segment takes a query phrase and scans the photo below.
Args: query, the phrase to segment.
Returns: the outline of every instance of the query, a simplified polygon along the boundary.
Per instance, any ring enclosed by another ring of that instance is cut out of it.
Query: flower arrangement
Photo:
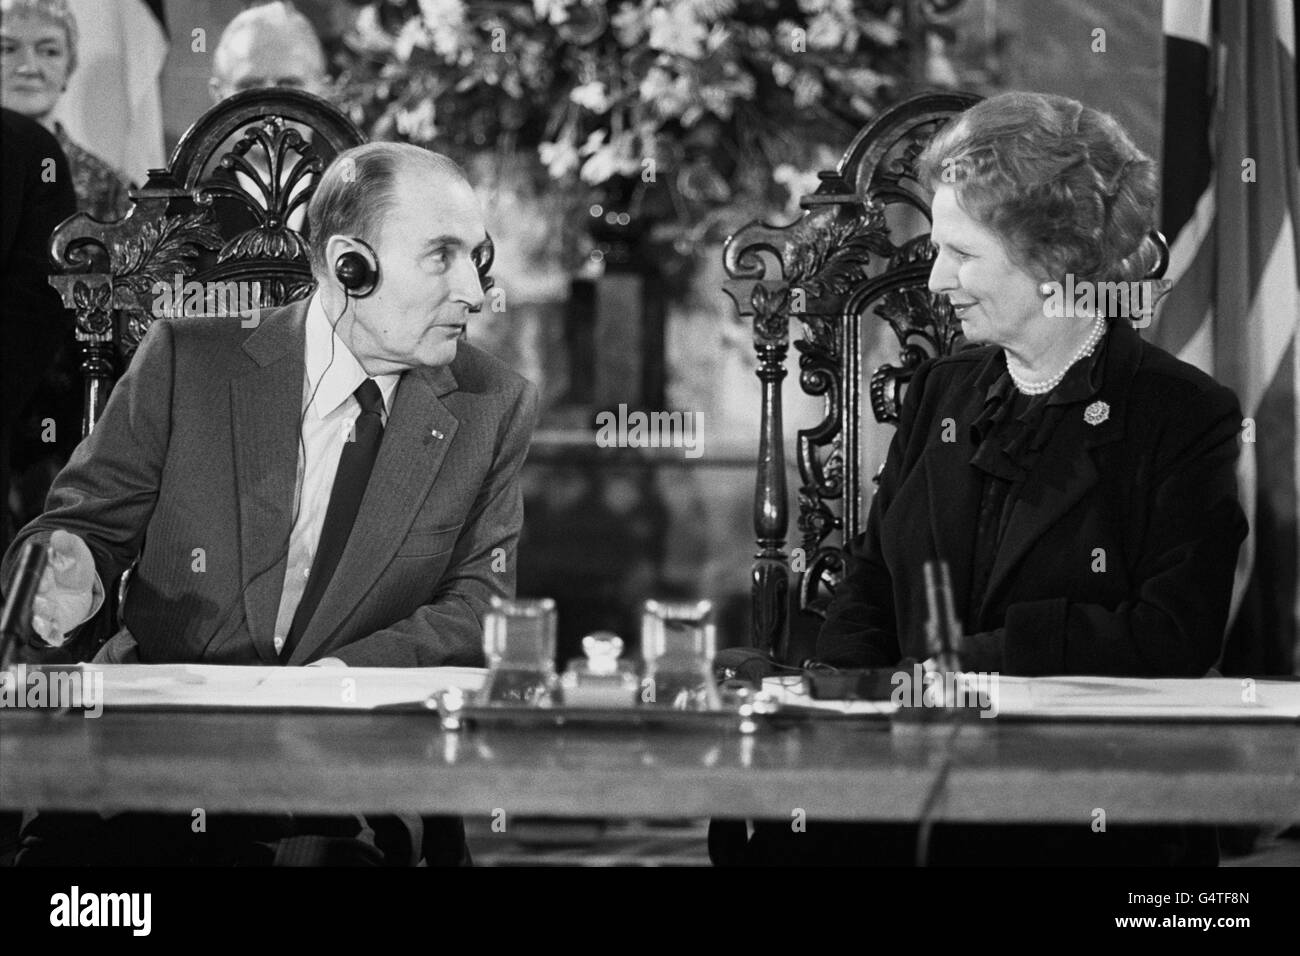
[[[751,218],[796,208],[797,198],[815,185],[815,170],[830,164],[861,125],[896,99],[908,56],[898,0],[400,0],[352,1],[359,8],[340,60],[339,94],[345,109],[375,138],[402,139],[465,158],[488,151],[505,156],[525,155],[541,189],[564,192],[577,216],[609,208],[608,224],[648,235],[681,255]]]

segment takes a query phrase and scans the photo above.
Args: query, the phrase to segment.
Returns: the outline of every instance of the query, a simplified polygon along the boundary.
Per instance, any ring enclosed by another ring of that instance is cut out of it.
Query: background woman
[[[129,209],[128,183],[112,167],[71,139],[62,125],[53,119],[53,112],[77,64],[77,24],[65,0],[0,0],[0,105],[40,123],[54,135],[66,157],[78,210],[106,222],[121,218]],[[65,314],[66,327],[58,335],[59,346],[50,364],[41,370],[41,380],[28,405],[17,412],[11,443],[12,480],[6,502],[15,529],[39,514],[48,488],[80,438],[82,383],[77,361],[78,351],[69,313]],[[56,425],[52,441],[47,425],[52,419]]]
[[[0,99],[0,105],[39,121],[54,133],[69,161],[80,210],[102,220],[116,220],[129,210],[128,181],[104,161],[71,139],[62,125],[53,119],[53,112],[77,64],[77,24],[65,0],[0,0]]]

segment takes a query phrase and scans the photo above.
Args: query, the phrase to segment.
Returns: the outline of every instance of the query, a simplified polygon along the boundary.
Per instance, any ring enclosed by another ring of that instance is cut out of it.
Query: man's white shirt
[[[298,516],[291,531],[287,567],[274,633],[275,652],[280,653],[306,585],[323,525],[338,465],[345,443],[355,436],[355,423],[361,409],[353,393],[368,376],[344,340],[333,329],[338,319],[326,315],[318,293],[309,304],[306,320],[305,372],[302,405],[304,411],[298,460],[298,492],[293,506]],[[401,374],[374,376],[384,401],[383,419],[385,426]]]

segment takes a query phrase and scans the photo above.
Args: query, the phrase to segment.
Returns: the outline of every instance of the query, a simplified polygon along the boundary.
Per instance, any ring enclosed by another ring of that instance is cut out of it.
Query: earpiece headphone
[[[378,258],[372,247],[361,238],[353,237],[353,241],[364,247],[369,256],[355,250],[350,250],[339,255],[335,263],[335,276],[344,288],[347,295],[352,298],[363,298],[371,294],[377,286],[380,276]],[[488,292],[495,284],[489,273],[495,257],[495,248],[489,233],[486,242],[475,254],[475,267],[479,274],[483,292]]]
[[[362,239],[353,237],[353,241],[364,247],[369,256],[355,250],[350,250],[339,255],[335,263],[335,276],[344,288],[346,295],[352,298],[364,298],[374,291],[379,281],[379,268],[378,259],[372,247]]]

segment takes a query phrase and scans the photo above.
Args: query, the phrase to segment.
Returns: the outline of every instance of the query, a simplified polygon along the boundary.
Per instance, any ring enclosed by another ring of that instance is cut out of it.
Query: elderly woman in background
[[[0,0],[0,105],[41,124],[53,134],[65,154],[78,210],[106,222],[120,219],[129,209],[128,184],[104,161],[75,143],[53,118],[54,109],[77,63],[77,24],[65,0]],[[82,386],[77,360],[77,346],[69,312],[67,322],[57,338],[59,346],[46,365],[39,349],[28,357],[41,366],[39,384],[24,409],[16,410],[9,450],[12,472],[9,494],[1,506],[7,508],[16,528],[40,514],[50,484],[79,440]],[[52,419],[57,426],[52,444],[46,424]]]
[[[104,161],[72,140],[59,122],[53,120],[53,111],[77,63],[77,25],[65,0],[0,0],[0,105],[37,120],[54,133],[68,160],[80,210],[108,222],[123,217],[129,209],[128,182]]]
[[[1234,480],[1241,412],[1233,392],[1139,337],[1128,314],[1106,314],[1106,295],[1062,303],[1060,292],[1094,283],[1141,281],[1160,256],[1151,234],[1157,191],[1155,167],[1111,117],[1063,97],[1011,92],[977,103],[938,134],[919,159],[919,172],[934,190],[930,290],[949,300],[966,340],[981,346],[924,363],[911,380],[864,534],[852,542],[846,570],[816,645],[820,661],[843,667],[886,666],[927,658],[925,562],[939,559],[950,568],[962,669],[1016,675],[1203,676],[1216,664],[1224,638],[1238,549],[1248,530]],[[1213,829],[1115,826],[1096,834],[1083,804],[1075,826],[936,828],[931,858],[956,862],[1217,863]],[[869,828],[851,842],[867,862],[873,848],[898,844],[899,831]]]

